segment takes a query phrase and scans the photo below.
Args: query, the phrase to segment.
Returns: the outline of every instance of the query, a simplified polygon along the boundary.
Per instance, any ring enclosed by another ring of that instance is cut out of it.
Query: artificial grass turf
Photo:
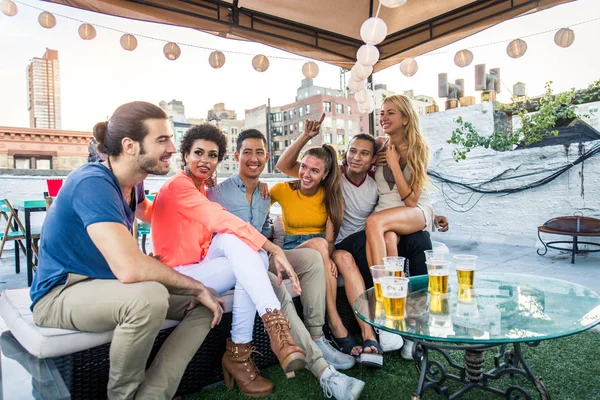
[[[523,343],[521,347],[525,357],[536,376],[541,378],[545,384],[552,400],[588,400],[600,399],[600,333],[588,331],[579,334],[554,340],[542,341],[539,346],[531,348]],[[413,362],[403,360],[397,352],[385,355],[385,367],[380,370],[369,369],[359,365],[344,373],[367,382],[360,399],[410,399],[418,381],[418,374]],[[324,395],[315,377],[307,371],[298,372],[295,379],[287,380],[279,366],[274,366],[260,372],[275,383],[275,392],[266,399],[294,400],[299,399],[323,399]],[[209,399],[223,400],[248,399],[239,393],[237,386],[232,390],[227,390],[223,384],[217,384],[198,393],[186,396],[186,400]],[[502,397],[480,390],[472,390],[460,398],[467,400],[501,399]],[[534,399],[540,398],[537,391],[525,378],[517,377],[515,383],[528,389]],[[422,399],[442,399],[435,391],[430,390],[423,394]],[[485,370],[491,368],[494,352],[487,350]],[[506,376],[494,385],[504,388],[510,385],[510,378]],[[453,352],[453,359],[461,363],[463,352]],[[450,394],[461,386],[458,383],[449,382]],[[437,361],[442,359],[438,356],[433,356]]]

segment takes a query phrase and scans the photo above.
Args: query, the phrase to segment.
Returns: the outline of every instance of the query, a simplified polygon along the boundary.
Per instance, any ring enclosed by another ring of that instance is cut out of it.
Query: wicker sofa
[[[96,333],[88,333],[59,329],[42,328],[35,325],[29,307],[30,303],[28,289],[4,290],[0,297],[0,313],[10,331],[22,346],[35,357],[51,359],[55,364],[73,399],[106,399],[106,387],[108,382],[110,341],[112,340],[112,332]],[[226,313],[218,326],[211,330],[201,347],[189,363],[178,389],[177,396],[200,391],[203,387],[223,380],[221,365],[221,359],[231,326],[231,313]],[[277,363],[277,359],[271,351],[268,337],[263,327],[261,319],[257,316],[254,327],[254,344],[258,351],[255,360],[260,369]],[[337,304],[343,321],[350,331],[359,332],[353,312],[347,300],[342,286],[338,292]],[[164,341],[177,325],[177,321],[166,320],[155,341],[153,350],[148,361],[151,361]],[[298,313],[302,318],[302,308],[299,299],[291,290],[290,282],[286,280],[286,286],[294,298],[294,302]],[[230,311],[233,297],[232,291],[223,296]]]

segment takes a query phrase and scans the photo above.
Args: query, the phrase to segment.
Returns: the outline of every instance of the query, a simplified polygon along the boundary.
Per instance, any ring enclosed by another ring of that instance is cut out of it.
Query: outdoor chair
[[[0,232],[0,258],[2,255],[5,244],[9,241],[14,241],[16,246],[18,246],[26,256],[25,237],[25,228],[17,213],[7,198],[3,200],[0,200],[0,212],[2,216],[6,221],[6,225],[4,228],[3,232]],[[37,241],[40,237],[40,230],[32,230],[32,238],[33,240],[32,249],[37,258]],[[16,268],[16,273],[21,272]],[[17,260],[15,260],[15,266],[17,266]]]

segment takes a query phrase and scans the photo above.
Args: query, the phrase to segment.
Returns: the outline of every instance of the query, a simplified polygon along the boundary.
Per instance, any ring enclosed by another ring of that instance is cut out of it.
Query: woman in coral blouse
[[[203,124],[191,128],[185,135],[180,146],[184,168],[165,183],[154,200],[152,223],[152,235],[155,253],[161,256],[161,261],[183,274],[199,281],[221,294],[234,287],[232,331],[222,362],[226,385],[231,387],[235,379],[243,394],[254,397],[261,397],[272,393],[273,386],[271,382],[260,376],[251,358],[252,349],[251,344],[255,313],[260,313],[271,341],[271,346],[286,374],[291,377],[294,371],[305,367],[305,355],[295,343],[289,332],[289,323],[280,310],[281,306],[274,293],[268,275],[268,250],[273,256],[279,271],[284,271],[291,277],[295,291],[300,292],[298,280],[280,248],[270,242],[248,223],[231,214],[218,204],[206,199],[204,184],[206,179],[212,176],[218,164],[224,157],[227,145],[226,137],[218,128],[210,124]]]

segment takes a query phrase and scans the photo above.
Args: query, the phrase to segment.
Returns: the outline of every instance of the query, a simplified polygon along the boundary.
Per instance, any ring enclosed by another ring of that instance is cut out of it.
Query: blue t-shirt
[[[48,211],[42,227],[39,252],[39,264],[30,291],[32,302],[32,309],[36,302],[55,286],[64,284],[69,273],[75,273],[95,279],[116,279],[104,257],[93,243],[86,230],[89,225],[102,222],[112,222],[121,223],[129,229],[133,226],[135,214],[126,202],[119,184],[114,174],[101,164],[91,163],[80,167],[71,173]],[[140,190],[136,188],[136,197],[140,198],[139,194]],[[141,191],[143,197],[143,187]]]
[[[259,186],[256,187],[252,196],[252,205],[249,204],[246,198],[246,186],[241,179],[238,174],[232,174],[230,177],[218,185],[218,190],[209,187],[206,191],[207,197],[210,201],[217,202],[229,212],[235,215],[241,219],[252,224],[253,227],[268,238],[270,231],[269,214],[271,202],[269,197],[264,200],[260,194]]]

